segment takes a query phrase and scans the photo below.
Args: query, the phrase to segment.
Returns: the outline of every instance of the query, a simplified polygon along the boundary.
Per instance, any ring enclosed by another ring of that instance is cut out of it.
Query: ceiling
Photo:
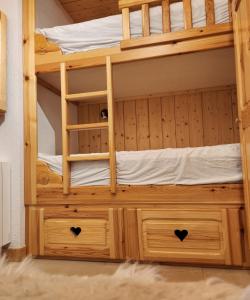
[[[119,13],[118,4],[118,0],[59,0],[63,6],[64,8],[76,23],[108,16],[112,15],[117,14]]]

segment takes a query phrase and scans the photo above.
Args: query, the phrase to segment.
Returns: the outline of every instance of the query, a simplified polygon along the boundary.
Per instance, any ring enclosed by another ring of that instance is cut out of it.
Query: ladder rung
[[[105,91],[99,91],[83,93],[73,94],[69,94],[65,96],[66,100],[69,101],[85,101],[89,99],[97,98],[107,96],[107,90],[103,90]]]
[[[108,122],[102,122],[100,123],[95,123],[85,124],[73,125],[69,125],[67,126],[67,130],[72,131],[88,130],[97,129],[101,129],[108,128]]]
[[[89,161],[104,160],[108,160],[110,159],[110,155],[109,153],[107,154],[88,154],[72,156],[68,156],[67,159],[69,162],[80,161]]]

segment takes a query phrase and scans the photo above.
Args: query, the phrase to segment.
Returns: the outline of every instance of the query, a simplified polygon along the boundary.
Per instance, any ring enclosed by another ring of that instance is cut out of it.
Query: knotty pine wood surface
[[[133,98],[115,103],[115,124],[116,146],[117,151],[130,151],[137,150],[158,149],[170,147],[176,148],[206,146],[222,144],[239,143],[239,130],[236,121],[238,113],[236,102],[236,89],[233,87],[222,87],[219,89],[196,90],[162,96],[136,98],[134,101]],[[79,153],[107,152],[108,148],[107,129],[99,130],[85,131],[79,132]],[[107,107],[105,103],[96,103],[92,104],[83,104],[79,106],[78,112],[79,124],[98,122],[106,120],[100,120],[100,113],[102,109]]]

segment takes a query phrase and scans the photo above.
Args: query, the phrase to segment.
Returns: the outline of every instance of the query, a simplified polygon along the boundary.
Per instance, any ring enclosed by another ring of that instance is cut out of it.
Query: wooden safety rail
[[[192,0],[161,0],[163,1],[155,0],[119,0],[119,7],[122,11],[123,27],[123,40],[121,43],[121,48],[125,49],[148,46],[157,44],[166,43],[173,41],[184,40],[192,38],[196,36],[205,36],[214,35],[220,33],[225,33],[232,29],[226,24],[215,24],[215,9],[214,0],[205,0],[206,20],[206,27],[202,28],[193,28],[192,15]],[[184,30],[177,32],[171,32],[171,18],[170,5],[174,2],[182,2],[183,6]],[[161,5],[162,9],[162,34],[154,35],[152,37],[150,30],[150,5]],[[140,9],[142,17],[142,37],[133,38],[131,37],[130,10]],[[231,23],[231,0],[229,0],[228,3],[230,21]]]

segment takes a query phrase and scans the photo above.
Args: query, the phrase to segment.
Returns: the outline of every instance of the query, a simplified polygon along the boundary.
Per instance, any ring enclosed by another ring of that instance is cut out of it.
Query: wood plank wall
[[[157,149],[171,147],[192,147],[233,143],[239,142],[239,131],[236,121],[237,117],[236,90],[234,86],[215,88],[174,93],[158,96],[142,97],[134,99],[126,99],[121,101],[117,101],[115,105],[116,137],[116,143],[117,151],[127,150],[126,151],[136,150]],[[107,152],[107,130],[93,130],[79,132],[79,149],[80,153],[98,152]],[[83,104],[79,106],[79,124],[103,121],[100,118],[100,111],[107,106],[102,103],[97,103],[93,104]]]

